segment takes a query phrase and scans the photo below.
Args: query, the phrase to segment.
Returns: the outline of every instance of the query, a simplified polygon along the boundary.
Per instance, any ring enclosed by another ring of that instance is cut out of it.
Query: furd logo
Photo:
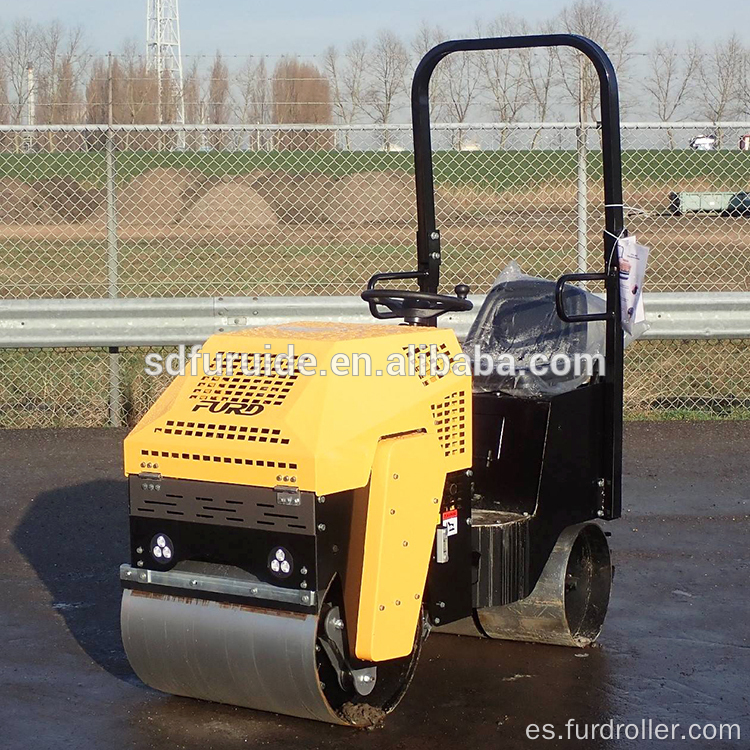
[[[259,404],[250,404],[226,402],[206,401],[201,401],[192,408],[193,412],[205,409],[212,413],[219,414],[231,414],[248,417],[257,415],[264,411],[264,406]]]

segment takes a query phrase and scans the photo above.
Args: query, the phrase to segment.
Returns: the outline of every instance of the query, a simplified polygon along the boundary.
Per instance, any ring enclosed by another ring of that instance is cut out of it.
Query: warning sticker
[[[442,513],[442,524],[446,531],[446,535],[450,536],[458,534],[458,509],[450,509]]]

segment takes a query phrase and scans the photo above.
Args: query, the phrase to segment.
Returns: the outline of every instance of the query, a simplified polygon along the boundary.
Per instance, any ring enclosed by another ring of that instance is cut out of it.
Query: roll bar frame
[[[599,376],[604,388],[604,446],[606,475],[599,480],[604,518],[619,518],[621,508],[623,373],[623,335],[620,319],[619,270],[617,239],[625,235],[622,184],[622,167],[618,84],[613,64],[602,48],[588,38],[570,34],[550,34],[446,41],[426,53],[416,68],[411,89],[411,107],[413,131],[416,199],[418,224],[417,235],[418,270],[406,273],[400,277],[417,279],[421,292],[438,293],[441,259],[440,234],[436,224],[429,95],[429,83],[437,64],[448,55],[459,52],[565,47],[576,49],[592,62],[599,78],[601,117],[600,121],[605,209],[605,226],[603,236],[603,272],[595,274],[567,274],[559,280],[556,306],[559,317],[569,322],[580,322],[577,317],[566,313],[562,305],[562,288],[566,282],[596,279],[604,282],[606,295],[606,313],[586,316],[582,320],[606,320],[606,371]]]

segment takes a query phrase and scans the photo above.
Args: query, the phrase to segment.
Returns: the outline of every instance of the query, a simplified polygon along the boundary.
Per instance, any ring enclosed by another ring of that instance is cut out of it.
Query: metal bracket
[[[295,487],[277,486],[273,488],[276,493],[276,502],[278,505],[291,506],[299,506],[301,503],[301,498],[299,489]]]
[[[307,590],[288,589],[269,584],[227,577],[193,573],[175,570],[167,571],[143,570],[123,563],[120,567],[120,581],[138,584],[151,585],[227,595],[307,606],[314,606],[316,602],[316,592]]]

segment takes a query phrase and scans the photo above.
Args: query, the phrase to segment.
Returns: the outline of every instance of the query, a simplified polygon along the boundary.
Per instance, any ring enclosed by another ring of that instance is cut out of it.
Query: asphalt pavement
[[[158,694],[140,683],[129,667],[119,639],[119,564],[127,558],[127,498],[121,463],[121,430],[0,431],[0,748],[11,750],[84,749],[219,750],[252,747],[412,750],[447,748],[639,748],[643,747],[750,748],[750,422],[629,423],[625,443],[624,517],[608,525],[616,568],[612,604],[599,644],[588,650],[434,635],[426,643],[416,677],[402,703],[382,727],[367,732]],[[569,719],[579,726],[607,723],[679,724],[674,740],[567,740]],[[680,739],[691,725],[739,724],[741,740]],[[552,724],[555,739],[541,739],[541,727]],[[531,724],[540,726],[540,740],[529,739]]]

